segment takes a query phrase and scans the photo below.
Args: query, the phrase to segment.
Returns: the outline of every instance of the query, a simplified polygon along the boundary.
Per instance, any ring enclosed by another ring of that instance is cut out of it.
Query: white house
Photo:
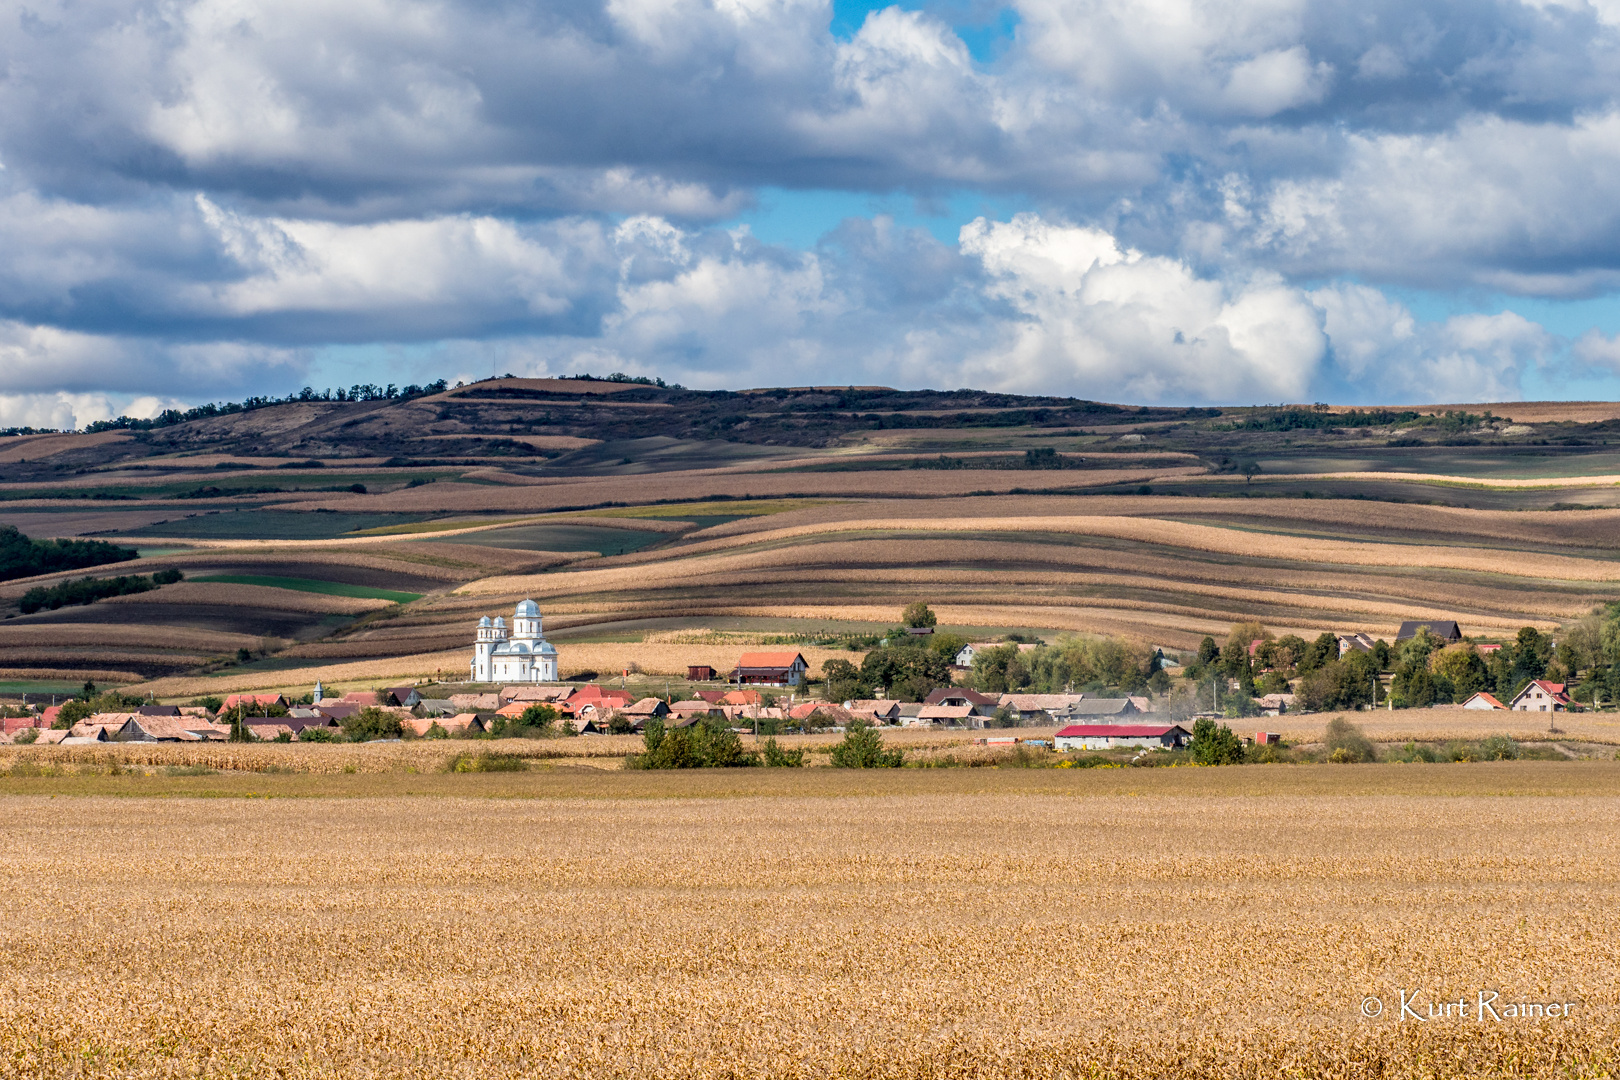
[[[1545,680],[1533,680],[1508,704],[1511,711],[1566,711],[1576,707],[1568,695],[1566,684],[1549,682]]]
[[[537,603],[527,599],[517,604],[510,633],[503,618],[481,617],[476,632],[475,651],[471,666],[472,682],[555,682],[558,678],[557,651],[542,635],[542,620]]]
[[[1509,708],[1493,695],[1482,691],[1474,694],[1462,704],[1463,709],[1484,711],[1493,710],[1505,710]]]
[[[1190,733],[1178,725],[1127,725],[1090,723],[1069,726],[1058,731],[1054,737],[1054,747],[1057,751],[1110,749],[1125,747],[1160,748],[1169,749],[1185,745],[1190,739]]]

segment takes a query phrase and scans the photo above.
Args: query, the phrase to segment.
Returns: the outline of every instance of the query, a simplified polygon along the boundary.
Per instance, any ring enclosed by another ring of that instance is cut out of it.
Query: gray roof
[[[1131,700],[1127,698],[1085,698],[1072,703],[1062,710],[1062,716],[1067,717],[1092,716],[1111,716],[1135,713],[1139,711]]]

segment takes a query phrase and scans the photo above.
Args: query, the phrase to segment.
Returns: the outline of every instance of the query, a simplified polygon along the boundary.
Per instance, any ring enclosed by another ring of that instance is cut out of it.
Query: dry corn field
[[[10,825],[0,864],[6,908],[0,1071],[9,1076],[140,1077],[1271,1077],[1612,1076],[1620,1043],[1616,881],[1620,874],[1620,764],[1502,764],[1413,771],[1396,767],[1064,773],[801,773],[328,778],[330,798],[184,798],[212,778],[175,778],[165,798],[56,797],[49,780],[1,780]],[[1479,994],[1492,994],[1499,1021],[1473,1018]],[[225,794],[272,794],[279,776]],[[1400,1019],[1403,990],[1424,1020]]]

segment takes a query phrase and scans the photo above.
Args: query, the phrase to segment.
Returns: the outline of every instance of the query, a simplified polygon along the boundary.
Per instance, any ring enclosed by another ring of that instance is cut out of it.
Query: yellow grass
[[[98,683],[132,683],[141,681],[142,676],[134,672],[114,670],[38,667],[0,667],[0,679],[11,680],[62,680],[76,682],[84,680],[92,680]]]
[[[1614,909],[1615,766],[1506,766],[1362,771],[1378,793],[1360,794],[1345,770],[1316,769],[1318,793],[1259,794],[1198,769],[1167,776],[966,774],[889,777],[557,777],[554,798],[110,799],[11,796],[0,896],[9,911],[72,913],[10,920],[0,989],[11,1008],[0,1034],[0,1076],[355,1076],[852,1078],[1273,1077],[1603,1076],[1612,1073],[1620,1034],[1620,949],[1606,930]],[[1493,990],[1500,1001],[1577,1002],[1570,1019],[1396,1021],[1398,1006],[1368,1021],[1360,1003],[1417,988],[1426,1003]],[[1602,794],[1569,795],[1572,775]],[[1557,793],[1503,798],[1546,782]]]
[[[1620,713],[1607,712],[1543,713],[1465,710],[1458,708],[1365,711],[1346,714],[1289,715],[1231,722],[1234,729],[1273,731],[1292,742],[1319,742],[1326,723],[1336,715],[1343,715],[1375,741],[1393,743],[1415,740],[1428,742],[1475,741],[1494,735],[1506,735],[1521,741],[1567,744],[1594,743],[1620,746]]]

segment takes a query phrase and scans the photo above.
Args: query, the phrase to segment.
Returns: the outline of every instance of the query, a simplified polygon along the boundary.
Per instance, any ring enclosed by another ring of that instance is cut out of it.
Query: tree
[[[1192,739],[1189,750],[1194,761],[1201,765],[1241,764],[1246,757],[1242,742],[1227,725],[1216,725],[1212,719],[1205,717],[1195,721]]]
[[[937,617],[925,602],[917,601],[907,606],[902,613],[902,624],[909,628],[916,628],[933,627],[937,625]]]
[[[1305,647],[1296,666],[1298,671],[1302,674],[1316,670],[1328,663],[1339,658],[1338,638],[1332,633],[1324,632]]]
[[[1367,664],[1335,659],[1309,673],[1301,679],[1298,689],[1298,702],[1304,710],[1316,712],[1353,708],[1372,701],[1373,693],[1372,684],[1373,674],[1367,670]]]
[[[1217,659],[1220,655],[1220,650],[1212,636],[1205,636],[1198,647],[1197,659],[1199,664],[1206,665]]]
[[[1244,463],[1241,470],[1245,478],[1246,485],[1252,483],[1253,476],[1259,474],[1262,470],[1260,465],[1256,462],[1251,460]]]
[[[558,717],[557,709],[548,704],[538,703],[528,706],[518,717],[519,724],[525,726],[544,729],[550,726]]]
[[[1429,660],[1430,671],[1438,679],[1444,679],[1451,687],[1451,700],[1464,700],[1486,687],[1489,674],[1484,661],[1476,648],[1469,642],[1446,647],[1432,654]]]
[[[825,662],[822,668],[826,694],[830,700],[842,701],[871,696],[871,687],[862,682],[860,672],[852,662],[841,659],[833,659]]]
[[[1341,717],[1336,717],[1326,725],[1324,733],[1324,748],[1330,760],[1337,763],[1364,763],[1376,760],[1375,747],[1360,728]]]
[[[755,766],[760,764],[759,756],[745,751],[737,734],[728,727],[723,719],[708,719],[684,728],[668,729],[660,718],[648,720],[644,728],[644,753],[627,757],[624,766],[631,769],[651,769],[722,768]]]
[[[960,634],[949,632],[937,632],[929,637],[927,647],[932,651],[938,653],[954,664],[955,658],[965,646],[969,643],[967,638]]]
[[[838,768],[897,768],[903,766],[903,752],[898,749],[885,749],[881,736],[864,721],[856,720],[848,724],[844,740],[832,748],[831,765]]]
[[[861,683],[870,687],[886,687],[891,697],[912,701],[920,700],[936,687],[952,685],[950,660],[921,646],[907,645],[874,649],[863,660],[859,674]]]
[[[73,699],[64,704],[60,709],[52,725],[53,729],[64,730],[72,728],[76,723],[93,715],[96,710],[87,700]]]
[[[363,742],[402,737],[403,729],[401,717],[376,706],[366,706],[357,713],[340,721],[345,737],[352,742]]]
[[[1553,651],[1551,640],[1545,637],[1535,627],[1527,626],[1520,629],[1515,639],[1513,662],[1513,676],[1515,683],[1541,678],[1545,673]]]
[[[783,767],[796,768],[803,767],[805,750],[801,748],[787,749],[781,748],[774,737],[765,738],[762,748],[763,764],[767,767]]]

